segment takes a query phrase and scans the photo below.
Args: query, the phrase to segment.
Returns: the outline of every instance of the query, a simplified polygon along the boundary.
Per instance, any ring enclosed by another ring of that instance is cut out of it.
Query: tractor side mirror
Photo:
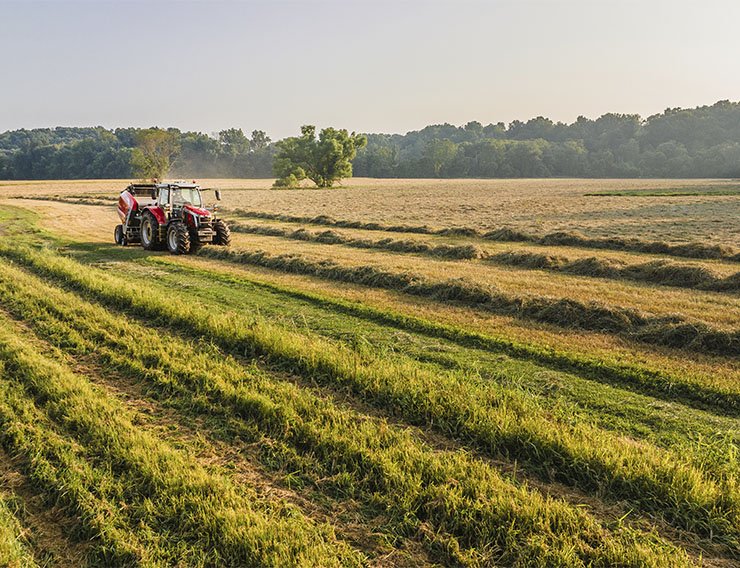
[[[151,199],[156,201],[157,197],[156,189],[152,189],[151,192]]]
[[[215,193],[216,200],[219,201],[221,200],[221,194],[220,189],[215,189],[214,193]]]

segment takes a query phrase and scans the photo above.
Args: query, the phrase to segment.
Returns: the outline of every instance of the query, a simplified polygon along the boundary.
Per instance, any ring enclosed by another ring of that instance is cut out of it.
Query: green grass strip
[[[272,436],[290,442],[296,449],[306,451],[329,466],[328,474],[352,497],[382,504],[383,510],[394,515],[401,531],[405,523],[419,530],[420,522],[435,522],[436,530],[458,535],[459,539],[447,541],[448,555],[465,564],[478,565],[496,560],[496,564],[578,566],[585,562],[594,565],[669,565],[685,563],[678,554],[664,544],[646,542],[630,533],[610,536],[584,514],[564,504],[541,497],[504,481],[492,468],[466,457],[464,453],[431,452],[406,432],[344,410],[340,410],[289,383],[280,382],[201,347],[204,352],[176,339],[132,324],[119,317],[112,317],[99,307],[84,304],[68,294],[57,292],[18,274],[11,275],[23,290],[3,296],[9,306],[62,344],[101,356],[110,366],[132,377],[144,377],[159,384],[163,392],[171,394],[181,380],[180,392],[192,394],[194,407],[203,395],[210,397],[228,414],[256,424]],[[313,340],[304,338],[303,345],[310,346]],[[273,342],[282,342],[281,337],[271,337]],[[149,289],[149,297],[159,292]]]
[[[57,362],[46,358],[7,329],[0,329],[0,356],[3,360],[5,376],[21,384],[64,429],[97,454],[116,474],[116,482],[126,484],[128,514],[134,527],[138,521],[150,525],[159,535],[170,554],[157,560],[171,562],[185,559],[191,565],[305,566],[360,566],[363,561],[361,556],[333,538],[328,528],[315,525],[292,507],[258,498],[254,491],[241,487],[239,492],[228,480],[214,473],[208,473],[197,463],[150,434],[133,425],[131,415],[122,406],[92,387],[88,381]]]
[[[61,436],[43,413],[39,411],[20,385],[3,371],[0,375],[0,443],[12,453],[23,457],[27,474],[34,485],[42,491],[51,502],[63,507],[67,513],[78,517],[80,525],[74,537],[91,541],[91,563],[95,566],[161,566],[151,558],[161,555],[159,543],[153,542],[143,543],[141,533],[137,534],[127,526],[121,507],[123,490],[110,473],[95,469],[88,463],[80,446]],[[145,533],[149,527],[141,527]]]
[[[703,322],[689,321],[680,316],[657,316],[643,313],[630,308],[616,307],[594,302],[587,303],[567,298],[553,298],[542,296],[516,296],[502,292],[491,286],[487,286],[461,279],[433,281],[412,273],[388,271],[371,265],[347,266],[328,260],[317,261],[296,254],[274,255],[261,250],[242,250],[219,247],[204,247],[198,254],[204,257],[236,263],[263,267],[281,271],[394,291],[442,302],[449,302],[495,313],[559,326],[564,328],[620,334],[645,343],[730,357],[740,354],[740,329],[728,330],[713,327]]]
[[[552,369],[572,373],[587,379],[614,385],[672,402],[680,402],[686,405],[715,413],[724,413],[730,416],[740,416],[740,391],[731,389],[734,385],[707,385],[704,380],[685,375],[677,375],[628,363],[610,362],[576,353],[514,341],[507,338],[468,330],[458,326],[438,322],[397,312],[386,308],[380,309],[361,303],[272,283],[250,277],[246,274],[238,276],[210,268],[206,270],[190,265],[186,265],[168,257],[152,256],[146,258],[147,262],[217,280],[224,283],[256,286],[287,297],[309,302],[323,308],[376,323],[453,342],[465,347],[503,353],[515,358],[527,360]]]
[[[126,309],[138,315],[215,341],[226,349],[269,358],[274,364],[330,384],[343,385],[381,407],[393,409],[411,423],[431,424],[443,433],[462,438],[481,450],[523,461],[532,470],[591,491],[628,499],[641,509],[659,513],[678,526],[737,545],[740,508],[736,484],[717,484],[670,453],[651,447],[636,446],[613,435],[585,424],[570,425],[551,421],[546,413],[528,400],[489,382],[476,381],[474,377],[428,372],[417,366],[360,356],[350,349],[257,321],[248,325],[226,314],[219,314],[170,301],[167,293],[114,278],[103,272],[54,255],[15,250],[16,257],[39,272],[53,277],[111,306]]]
[[[260,271],[234,270],[229,266],[164,255],[161,262],[150,262],[154,257],[144,256],[133,262],[112,262],[103,265],[107,271],[125,277],[132,273],[138,273],[162,287],[186,289],[190,301],[217,312],[229,312],[248,321],[258,314],[263,319],[292,331],[317,335],[348,346],[361,353],[369,352],[387,359],[409,361],[432,372],[443,371],[468,374],[525,393],[554,416],[573,422],[587,422],[609,431],[674,452],[712,478],[737,477],[738,468],[737,451],[740,440],[740,424],[735,417],[723,415],[715,408],[710,412],[694,409],[675,398],[663,401],[638,392],[590,379],[583,373],[575,374],[507,355],[495,350],[470,347],[438,337],[417,333],[396,325],[378,323],[319,303],[315,303],[251,283],[250,279],[285,286],[285,281]],[[715,376],[687,373],[695,380],[726,385],[733,383],[732,375],[716,381]],[[626,357],[618,352],[605,352],[601,356],[608,364],[619,363]],[[413,315],[417,311],[402,304],[392,308]],[[334,292],[311,289],[314,293],[329,295]],[[301,281],[289,285],[305,290]],[[365,300],[348,300],[361,306]]]
[[[23,530],[19,522],[14,513],[15,508],[12,503],[0,495],[0,566],[8,568],[35,568],[40,565],[36,562],[23,534]]]

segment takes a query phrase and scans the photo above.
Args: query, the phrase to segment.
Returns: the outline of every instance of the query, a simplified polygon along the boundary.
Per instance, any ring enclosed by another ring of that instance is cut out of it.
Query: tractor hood
[[[199,216],[204,217],[209,217],[211,216],[211,212],[206,209],[196,207],[192,205],[184,205],[184,209],[185,209]]]

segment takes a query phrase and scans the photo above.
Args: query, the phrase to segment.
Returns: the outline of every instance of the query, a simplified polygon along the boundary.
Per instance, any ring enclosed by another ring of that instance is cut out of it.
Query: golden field
[[[224,188],[224,203],[226,207],[296,215],[327,215],[341,219],[440,226],[469,226],[486,230],[508,226],[539,233],[576,229],[590,236],[618,236],[682,242],[694,240],[708,240],[728,244],[740,244],[740,188],[735,180],[644,180],[583,179],[442,180],[438,179],[388,180],[353,178],[332,189],[270,190],[272,180],[252,180],[230,179],[198,180],[203,186]],[[129,182],[125,180],[0,182],[0,195],[13,196],[36,194],[102,194],[114,196]],[[585,196],[589,193],[612,192],[668,192],[672,190],[701,194],[673,196]],[[710,194],[718,190],[724,190],[735,195]]]

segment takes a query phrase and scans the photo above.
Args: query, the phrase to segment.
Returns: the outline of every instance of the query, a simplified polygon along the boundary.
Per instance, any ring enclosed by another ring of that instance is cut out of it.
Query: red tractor
[[[216,217],[217,206],[207,209],[203,204],[202,192],[207,191],[194,183],[153,183],[131,184],[120,195],[118,206],[118,213],[122,223],[116,226],[114,234],[116,243],[123,246],[140,243],[145,250],[162,250],[167,249],[174,254],[186,254],[195,252],[205,244],[228,246],[231,241],[230,231],[224,220]],[[220,190],[215,190],[216,200],[220,201]]]

